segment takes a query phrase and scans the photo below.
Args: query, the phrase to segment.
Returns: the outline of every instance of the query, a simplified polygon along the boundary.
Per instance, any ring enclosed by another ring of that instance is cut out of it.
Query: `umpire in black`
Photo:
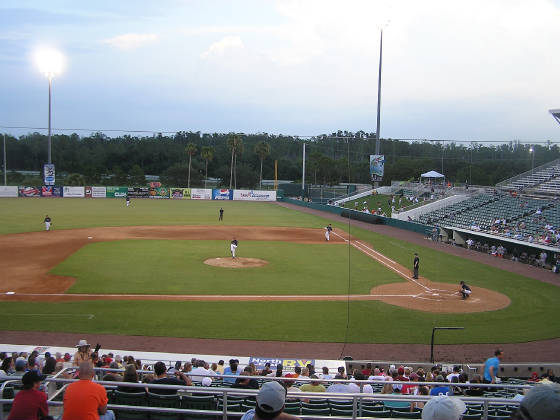
[[[419,258],[417,253],[414,254],[413,269],[413,279],[418,279],[419,262]]]

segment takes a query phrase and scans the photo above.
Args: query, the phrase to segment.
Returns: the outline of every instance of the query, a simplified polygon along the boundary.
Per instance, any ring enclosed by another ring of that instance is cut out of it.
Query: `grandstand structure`
[[[501,182],[495,186],[504,191],[527,194],[531,195],[550,196],[554,197],[560,195],[560,158]]]

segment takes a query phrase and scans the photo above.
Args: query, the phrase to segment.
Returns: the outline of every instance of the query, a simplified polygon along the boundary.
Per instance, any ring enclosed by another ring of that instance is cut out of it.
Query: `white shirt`
[[[203,367],[196,367],[190,372],[192,376],[191,375],[191,380],[194,382],[201,382],[204,377],[213,376],[216,374],[212,371],[208,370]],[[200,376],[195,376],[197,375],[202,375]]]

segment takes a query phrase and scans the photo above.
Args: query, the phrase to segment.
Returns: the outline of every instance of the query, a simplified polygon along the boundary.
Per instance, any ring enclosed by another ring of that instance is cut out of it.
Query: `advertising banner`
[[[44,197],[62,197],[63,192],[62,191],[62,187],[58,186],[42,186],[41,191],[41,196]]]
[[[20,197],[40,197],[41,195],[41,188],[39,187],[21,186],[23,187],[19,187],[18,192]]]
[[[173,187],[175,188],[170,188],[170,194],[171,198],[176,199],[190,199],[191,197],[191,189],[187,188]]]
[[[276,201],[276,191],[272,190],[271,191],[265,190],[233,190],[233,200],[254,201]]]
[[[85,196],[85,188],[83,187],[68,186],[64,186],[63,189],[63,197],[66,198],[84,198]]]
[[[53,186],[55,183],[55,165],[53,164],[44,164],[43,171],[44,184],[48,186]]]
[[[16,186],[0,186],[0,197],[18,197],[18,187]]]
[[[149,198],[150,196],[150,189],[147,187],[128,187],[127,193],[130,198]]]
[[[191,199],[202,200],[211,200],[212,198],[212,189],[197,189],[193,188],[191,191]]]
[[[92,187],[90,186],[86,186],[85,189],[85,197],[88,198],[92,198]]]
[[[106,188],[106,197],[109,198],[124,198],[127,196],[128,192],[128,187],[121,187],[109,186],[107,187]]]
[[[159,199],[169,199],[170,197],[170,192],[168,188],[164,187],[152,187],[149,189],[150,197],[150,198]]]
[[[375,181],[381,179],[384,174],[384,155],[370,155],[370,172],[371,180]]]
[[[315,359],[306,359],[284,358],[272,358],[254,357],[250,357],[249,363],[254,363],[258,370],[264,368],[266,363],[270,363],[273,368],[279,364],[288,369],[298,367],[304,368],[309,364],[315,365]]]
[[[92,187],[91,188],[91,194],[92,198],[106,198],[106,187],[98,186],[94,186]]]
[[[233,190],[225,189],[213,189],[212,192],[212,200],[232,200],[233,198]]]

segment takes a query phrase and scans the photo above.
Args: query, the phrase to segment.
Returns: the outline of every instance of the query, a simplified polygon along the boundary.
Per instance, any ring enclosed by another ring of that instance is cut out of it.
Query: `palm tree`
[[[197,150],[197,145],[191,142],[189,143],[188,143],[186,148],[186,152],[189,156],[188,176],[188,186],[186,187],[190,188],[190,179],[191,167],[192,155],[196,154]]]
[[[242,151],[243,145],[242,138],[238,135],[230,135],[227,142],[228,146],[231,150],[232,154],[231,160],[230,175],[230,184],[229,188],[231,189],[233,188],[234,168],[236,161],[236,155]]]
[[[262,188],[262,170],[263,160],[270,154],[271,148],[269,144],[263,141],[261,141],[255,145],[255,152],[259,158],[260,160],[260,179],[259,183],[261,190]]]
[[[201,155],[205,161],[205,182],[204,186],[206,189],[206,184],[208,176],[208,165],[209,161],[212,161],[214,156],[215,151],[214,147],[210,146],[205,146],[201,148]]]

